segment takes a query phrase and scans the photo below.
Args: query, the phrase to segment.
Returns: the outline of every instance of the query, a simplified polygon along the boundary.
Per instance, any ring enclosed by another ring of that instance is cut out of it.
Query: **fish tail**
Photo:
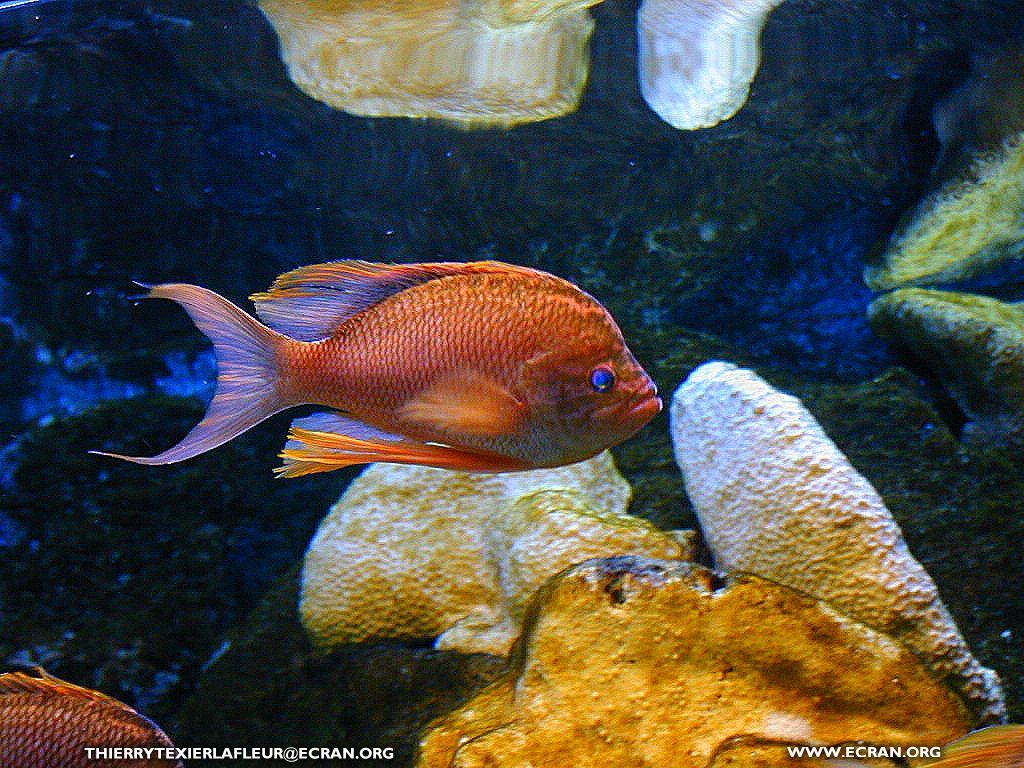
[[[176,445],[153,457],[143,457],[93,451],[98,454],[146,465],[161,465],[183,461],[220,446],[274,414],[290,406],[279,393],[279,350],[293,340],[268,328],[218,294],[197,286],[185,284],[162,284],[151,287],[144,298],[166,298],[175,301],[185,309],[199,330],[212,341],[217,364],[217,381],[215,393],[202,420]]]

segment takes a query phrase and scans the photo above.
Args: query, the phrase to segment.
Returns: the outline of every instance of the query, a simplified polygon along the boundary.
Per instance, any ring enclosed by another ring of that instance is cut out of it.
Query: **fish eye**
[[[590,375],[590,385],[595,392],[604,393],[610,390],[613,386],[615,382],[615,375],[611,368],[605,365],[601,365],[593,369]]]

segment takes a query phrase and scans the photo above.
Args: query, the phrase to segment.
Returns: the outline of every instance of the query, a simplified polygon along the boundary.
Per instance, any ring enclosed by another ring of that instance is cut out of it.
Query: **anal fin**
[[[525,462],[507,457],[437,444],[420,442],[385,432],[335,412],[325,412],[294,420],[290,430],[287,443],[279,455],[285,463],[274,471],[280,477],[297,477],[359,464],[377,462],[417,465],[465,471],[496,472],[523,470],[531,468]]]

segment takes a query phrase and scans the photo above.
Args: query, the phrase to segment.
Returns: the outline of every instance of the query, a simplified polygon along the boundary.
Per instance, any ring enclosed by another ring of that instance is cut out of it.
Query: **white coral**
[[[649,106],[666,122],[679,129],[692,129],[712,126],[733,116],[745,103],[760,62],[760,34],[769,14],[783,0],[644,0],[638,12],[637,25],[638,47],[638,75],[642,94]]]
[[[745,571],[789,586],[826,601],[854,618],[900,640],[958,688],[972,702],[984,722],[1001,719],[1005,707],[997,675],[974,660],[927,573],[909,552],[900,530],[875,489],[851,465],[797,398],[777,391],[751,371],[715,361],[697,368],[676,392],[671,405],[671,427],[676,459],[718,568],[728,571]]]

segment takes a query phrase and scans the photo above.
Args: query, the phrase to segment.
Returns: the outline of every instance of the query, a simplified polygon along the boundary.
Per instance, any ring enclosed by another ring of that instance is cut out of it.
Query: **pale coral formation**
[[[300,608],[301,620],[314,641],[323,648],[375,639],[436,639],[436,648],[505,655],[520,632],[525,602],[547,578],[571,565],[593,557],[632,553],[680,560],[692,555],[686,540],[625,513],[631,491],[606,452],[586,462],[554,469],[496,475],[460,473],[421,467],[375,464],[355,480],[324,520],[309,546],[304,564]]]
[[[893,344],[912,352],[934,372],[970,420],[964,431],[965,438],[1024,445],[1024,304],[1003,302],[993,298],[971,294],[912,288],[898,290],[878,298],[869,307],[868,318],[876,333]]]
[[[760,34],[769,14],[783,0],[644,0],[638,12],[638,73],[641,91],[648,105],[664,120],[676,128],[692,129],[712,126],[733,116],[744,104],[760,63]]]
[[[590,36],[594,25],[586,8],[601,0],[484,0],[475,3],[456,0],[411,0],[399,3],[334,0],[261,0],[260,7],[279,35],[282,58],[294,83],[310,96],[349,113],[366,116],[430,117],[461,124],[508,126],[562,115],[575,110],[587,78]]]
[[[935,584],[907,548],[901,532],[876,490],[854,469],[798,399],[775,390],[753,372],[716,361],[697,368],[674,394],[671,410],[671,428],[676,458],[717,567],[727,572],[745,571],[799,590],[902,642],[966,697],[983,723],[998,720],[1005,712],[998,676],[975,661],[939,596]]]
[[[870,287],[879,291],[905,285],[947,282],[975,275],[1007,260],[1019,257],[1024,251],[1024,132],[1008,137],[998,149],[977,154],[958,175],[947,181],[925,198],[892,237],[880,263],[865,269],[865,280]]]
[[[963,705],[909,650],[814,599],[752,576],[736,577],[716,592],[711,573],[699,567],[633,557],[588,561],[553,578],[536,596],[515,662],[507,674],[456,711],[435,721],[422,740],[417,763],[422,768],[496,768],[531,765],[558,768],[626,766],[790,765],[764,761],[735,746],[737,737],[756,747],[780,741],[802,744],[830,744],[858,741],[877,744],[942,744],[966,732],[970,719]]]
[[[467,126],[508,126],[562,116],[576,110],[589,73],[589,41],[594,25],[587,9],[603,0],[414,0],[393,5],[374,0],[261,0],[260,7],[275,28],[290,79],[306,94],[336,108],[361,116],[429,117]],[[645,0],[637,15],[638,74],[644,99],[661,118],[680,129],[706,128],[730,117],[743,105],[760,62],[760,32],[771,10],[783,0]]]

